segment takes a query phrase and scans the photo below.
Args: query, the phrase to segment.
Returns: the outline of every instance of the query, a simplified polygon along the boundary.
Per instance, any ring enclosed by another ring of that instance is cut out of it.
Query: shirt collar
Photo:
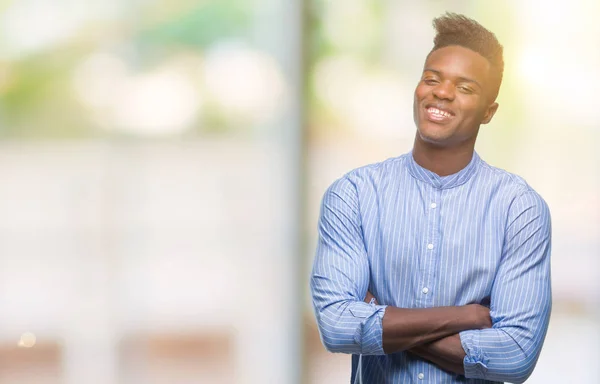
[[[456,187],[461,185],[468,181],[473,176],[477,170],[480,162],[480,158],[476,152],[473,153],[473,157],[466,167],[456,173],[445,176],[440,176],[433,172],[420,166],[414,159],[412,150],[408,155],[407,167],[411,175],[418,180],[428,183],[439,189],[447,189]]]

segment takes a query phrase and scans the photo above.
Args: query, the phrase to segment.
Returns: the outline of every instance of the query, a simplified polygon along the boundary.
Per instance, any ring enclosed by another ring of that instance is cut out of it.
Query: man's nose
[[[440,99],[453,100],[455,95],[455,91],[453,86],[450,82],[446,81],[442,81],[444,82],[440,82],[434,89],[433,92],[436,97]]]

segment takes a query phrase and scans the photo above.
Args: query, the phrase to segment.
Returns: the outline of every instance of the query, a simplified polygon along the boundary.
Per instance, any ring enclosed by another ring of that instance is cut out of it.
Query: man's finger
[[[371,303],[378,304],[377,300],[376,299],[371,293],[372,292],[368,291],[367,292],[366,296],[364,300],[365,302],[370,304]]]

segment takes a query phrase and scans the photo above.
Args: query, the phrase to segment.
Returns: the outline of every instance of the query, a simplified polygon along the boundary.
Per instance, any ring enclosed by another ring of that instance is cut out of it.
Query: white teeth
[[[428,108],[428,112],[432,114],[439,115],[437,116],[451,117],[451,114],[447,112],[443,111],[433,107],[429,107],[431,108]]]

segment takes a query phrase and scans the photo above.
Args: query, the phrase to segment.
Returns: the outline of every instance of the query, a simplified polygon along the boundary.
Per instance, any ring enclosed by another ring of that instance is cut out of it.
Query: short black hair
[[[492,100],[496,100],[502,80],[504,67],[503,52],[503,47],[498,41],[495,35],[476,21],[463,15],[448,12],[443,15],[434,19],[433,23],[436,33],[434,40],[434,46],[430,53],[438,49],[449,46],[455,45],[464,47],[476,52],[488,60],[491,65],[495,84],[495,88],[491,90]]]

